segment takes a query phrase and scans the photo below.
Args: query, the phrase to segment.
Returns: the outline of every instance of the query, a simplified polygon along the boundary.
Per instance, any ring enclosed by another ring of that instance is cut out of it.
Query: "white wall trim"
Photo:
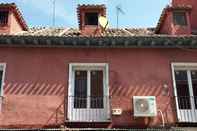
[[[180,63],[176,62],[178,63],[172,62],[171,64],[174,68],[177,67],[183,67],[184,69],[184,67],[188,68],[192,67],[197,68],[197,63],[190,63],[184,62],[186,63],[181,62],[183,63]]]
[[[70,63],[69,65],[73,67],[76,66],[90,66],[88,67],[93,66],[98,66],[105,67],[109,65],[106,63]]]
[[[180,118],[180,114],[178,110],[179,108],[177,96],[176,84],[175,77],[175,71],[174,73],[175,69],[174,71],[175,67],[176,66],[180,64],[183,65],[180,63],[171,63],[171,69],[173,84],[173,86],[175,99],[176,103],[175,101],[176,105],[176,109],[178,121]]]
[[[0,89],[1,91],[0,96],[3,96],[4,94],[4,89],[3,89],[5,84],[4,80],[5,82],[5,77],[6,67],[6,63],[0,63],[0,67],[4,68],[2,69],[0,69],[1,70],[3,70],[2,83],[0,86],[1,88]]]
[[[172,77],[173,80],[174,94],[176,102],[176,106],[177,116],[179,122],[182,122],[183,120],[189,122],[194,121],[188,117],[186,120],[186,118],[182,118],[183,116],[184,111],[183,113],[182,110],[179,109],[179,105],[177,95],[178,97],[177,92],[176,85],[175,74],[175,70],[185,70],[187,71],[187,75],[189,90],[190,95],[194,96],[193,95],[193,92],[191,88],[192,83],[191,80],[191,74],[190,74],[191,72],[189,71],[193,70],[197,70],[197,63],[191,63],[187,62],[183,63],[183,62],[181,63],[177,63],[173,62],[171,63]],[[195,105],[194,102],[191,101],[191,105],[192,107],[193,105],[192,109],[196,108],[194,106]],[[185,112],[189,112],[188,110]],[[187,114],[186,115],[187,117]]]
[[[81,69],[87,70],[96,69],[100,69],[104,70],[105,75],[104,76],[105,81],[104,90],[105,95],[109,96],[109,67],[108,63],[69,63],[69,76],[68,85],[69,83],[68,88],[68,105],[67,110],[68,108],[67,117],[69,119],[71,119],[72,115],[72,109],[73,107],[72,102],[69,102],[69,96],[74,96],[73,91],[74,91],[73,86],[73,81],[74,77],[73,70],[78,69],[78,68]]]

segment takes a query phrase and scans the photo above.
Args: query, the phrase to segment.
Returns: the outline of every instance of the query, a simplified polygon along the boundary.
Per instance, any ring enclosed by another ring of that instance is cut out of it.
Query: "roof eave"
[[[8,36],[0,36],[0,46],[13,47],[62,47],[83,48],[197,48],[197,36],[181,36],[177,37],[167,36],[142,36],[122,37],[61,37],[49,36],[45,37],[41,36],[10,36],[6,35]]]

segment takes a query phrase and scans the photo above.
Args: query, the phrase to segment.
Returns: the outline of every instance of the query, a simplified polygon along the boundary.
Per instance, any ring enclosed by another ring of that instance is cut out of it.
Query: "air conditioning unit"
[[[154,96],[134,96],[133,99],[134,113],[134,117],[153,117],[157,115],[156,99],[156,97]]]

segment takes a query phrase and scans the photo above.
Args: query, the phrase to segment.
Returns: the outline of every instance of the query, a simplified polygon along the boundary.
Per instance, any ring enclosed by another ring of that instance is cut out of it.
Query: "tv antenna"
[[[116,7],[117,19],[117,30],[119,27],[119,15],[120,13],[124,15],[125,13],[122,9],[121,5],[117,5]]]
[[[55,22],[56,12],[56,0],[52,0],[53,7],[53,11],[52,22],[52,26],[55,26]]]

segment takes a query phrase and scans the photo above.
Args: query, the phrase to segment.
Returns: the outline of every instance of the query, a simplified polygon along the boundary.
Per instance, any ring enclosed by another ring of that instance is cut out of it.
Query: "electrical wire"
[[[163,113],[159,108],[158,111],[160,114],[162,118],[162,127],[165,127],[165,122]]]

